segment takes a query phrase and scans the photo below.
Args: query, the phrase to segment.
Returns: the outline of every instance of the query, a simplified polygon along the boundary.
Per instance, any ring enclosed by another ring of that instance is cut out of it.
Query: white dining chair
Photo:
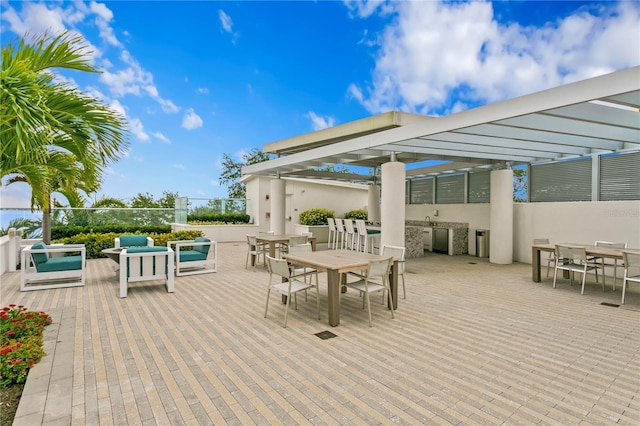
[[[623,263],[624,269],[623,286],[621,304],[625,303],[626,288],[627,288],[629,282],[633,282],[640,283],[640,252],[632,252],[623,250]]]

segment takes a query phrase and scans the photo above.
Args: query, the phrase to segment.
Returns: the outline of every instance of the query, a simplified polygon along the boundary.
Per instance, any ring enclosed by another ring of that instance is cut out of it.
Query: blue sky
[[[613,2],[541,1],[498,2],[376,1],[237,1],[233,2],[201,1],[16,2],[0,0],[2,45],[26,34],[58,33],[65,30],[82,35],[92,47],[91,61],[103,71],[100,75],[65,71],[60,77],[124,113],[130,125],[130,149],[107,170],[99,197],[108,196],[126,200],[139,193],[150,193],[157,198],[166,190],[193,198],[225,198],[227,190],[218,183],[223,152],[239,159],[242,153],[271,142],[395,109],[395,110],[439,116],[634,66],[640,64],[640,2],[634,1]],[[29,207],[30,189],[18,184],[0,188],[2,207]]]

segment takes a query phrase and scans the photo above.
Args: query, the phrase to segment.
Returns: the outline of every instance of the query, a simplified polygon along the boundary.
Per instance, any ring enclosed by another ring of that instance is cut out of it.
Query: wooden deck
[[[48,354],[30,373],[16,418],[16,425],[52,424],[161,424],[328,424],[514,424],[640,424],[640,288],[632,286],[623,307],[610,306],[620,303],[621,283],[614,294],[609,285],[604,293],[591,274],[583,297],[578,286],[560,278],[556,290],[551,288],[552,278],[533,283],[530,264],[494,265],[476,257],[435,255],[406,261],[407,300],[401,299],[393,321],[383,304],[372,304],[373,328],[369,328],[358,294],[349,292],[341,298],[341,326],[333,328],[327,324],[326,275],[321,275],[321,321],[315,319],[315,300],[299,298],[299,311],[290,311],[287,329],[282,328],[284,307],[273,294],[267,319],[263,317],[268,275],[263,268],[244,270],[246,243],[219,245],[219,273],[175,278],[175,293],[169,294],[162,283],[138,283],[131,285],[127,299],[118,298],[118,282],[109,259],[89,260],[86,286],[19,293],[19,273],[4,273],[0,287],[2,306],[14,303],[51,314],[55,323],[47,327],[45,348]],[[329,331],[336,337],[321,339],[317,334]]]

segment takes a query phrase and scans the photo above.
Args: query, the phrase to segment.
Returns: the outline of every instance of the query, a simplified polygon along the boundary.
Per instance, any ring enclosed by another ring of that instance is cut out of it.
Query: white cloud
[[[226,14],[222,9],[218,10],[218,15],[220,22],[222,26],[222,30],[226,32],[231,34],[233,30],[232,31],[233,22],[230,16]]]
[[[184,170],[185,168],[186,167],[182,164],[172,164],[171,167],[177,169]]]
[[[50,4],[29,2],[22,2],[23,6],[19,13],[12,7],[7,2],[3,2],[2,20],[8,22],[10,30],[22,37],[27,36],[33,37],[46,34],[50,37],[55,37],[67,31],[71,37],[80,36],[84,41],[86,47],[82,53],[90,63],[94,63],[95,59],[102,56],[101,50],[91,43],[72,26],[86,18],[89,11],[82,7],[77,8],[71,7],[64,9],[58,6]],[[30,37],[26,37],[28,42]]]
[[[208,88],[200,87],[202,88],[197,88],[196,93],[201,94],[209,94],[209,90]]]
[[[161,97],[153,81],[153,77],[152,73],[145,71],[140,65],[138,61],[133,58],[129,51],[123,50],[119,58],[130,67],[114,72],[104,70],[100,77],[100,81],[107,85],[114,96],[118,97],[122,97],[128,94],[136,96],[141,96],[144,92],[157,102],[165,113],[177,113],[180,109],[171,101]]]
[[[313,131],[324,129],[329,127],[333,127],[335,124],[335,118],[326,116],[321,116],[312,111],[307,113],[307,119],[308,117],[311,121]]]
[[[218,17],[220,21],[221,25],[221,32],[225,32],[232,35],[232,43],[236,44],[235,43],[238,37],[238,33],[233,31],[233,22],[231,18],[227,13],[220,9],[218,12]]]
[[[460,3],[456,2],[415,1],[384,3],[384,14],[393,6],[396,17],[380,36],[380,45],[370,85],[351,85],[347,92],[373,114],[395,109],[426,114],[442,114],[533,92],[640,64],[640,8],[636,2],[623,2],[599,5],[597,17],[587,9],[580,9],[570,16],[540,27],[522,26],[517,23],[501,24],[496,20],[491,3],[481,2]],[[381,4],[355,1],[346,3],[350,10],[362,17],[375,12],[382,13]]]
[[[143,142],[149,142],[149,135],[144,131],[144,127],[141,121],[137,118],[130,118],[128,121],[129,125],[129,129],[132,134],[139,140]]]
[[[112,29],[108,23],[113,20],[113,12],[104,5],[92,1],[90,4],[90,10],[96,14],[95,23],[99,30],[100,37],[107,43],[113,46],[120,46],[121,44],[117,39]]]
[[[200,116],[196,114],[193,108],[186,109],[186,111],[182,121],[182,127],[188,130],[193,130],[202,127],[203,121]]]
[[[220,187],[220,182],[217,180],[211,180],[210,183],[211,186],[216,187]]]
[[[151,134],[156,138],[165,143],[170,144],[171,142],[165,135],[160,132],[152,132]]]

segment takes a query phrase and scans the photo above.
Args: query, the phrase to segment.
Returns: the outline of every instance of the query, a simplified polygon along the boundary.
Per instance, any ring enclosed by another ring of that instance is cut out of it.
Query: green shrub
[[[84,244],[85,246],[87,259],[103,258],[107,257],[102,252],[103,249],[114,247],[114,239],[119,236],[126,233],[88,233],[84,234],[79,234],[57,240],[52,242],[64,244]],[[181,231],[161,233],[152,233],[132,232],[127,234],[144,234],[154,239],[154,246],[166,246],[167,241],[184,240],[191,240],[203,236],[203,231],[195,230],[193,231]]]
[[[357,219],[367,220],[368,218],[368,214],[367,210],[363,209],[355,209],[357,210],[352,210],[346,213],[345,214],[345,219],[346,219],[359,220]]]
[[[248,224],[250,221],[250,215],[243,213],[206,213],[202,214],[189,214],[187,217],[187,221],[188,223],[227,224]]]
[[[299,221],[301,225],[311,226],[322,225],[327,225],[327,217],[334,217],[335,211],[331,210],[319,208],[314,208],[301,212],[299,216]]]
[[[52,323],[50,316],[43,312],[35,312],[29,311],[23,306],[17,306],[12,304],[0,310],[0,334],[1,338],[0,353],[0,387],[5,387],[11,385],[25,382],[29,369],[45,355],[42,336],[44,327]]]
[[[156,233],[167,233],[171,232],[171,225],[127,225],[116,224],[112,225],[75,226],[62,225],[64,226],[54,226],[51,230],[51,239],[54,240],[70,237],[80,234],[88,234],[93,233],[100,234],[115,233],[119,235],[126,234],[132,234],[139,233],[143,234]]]

